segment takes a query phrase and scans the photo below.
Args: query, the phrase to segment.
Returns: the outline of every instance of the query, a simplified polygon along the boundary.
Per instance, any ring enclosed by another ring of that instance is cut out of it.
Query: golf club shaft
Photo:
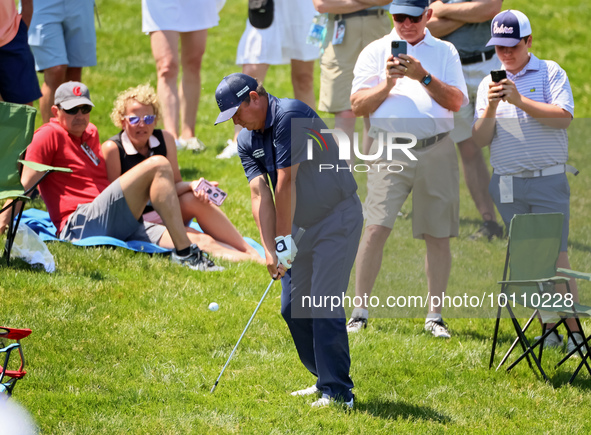
[[[210,392],[213,393],[218,384],[218,383],[226,368],[230,362],[236,350],[249,327],[257,312],[262,304],[272,285],[276,281],[272,278],[268,286],[259,302],[247,324],[236,344],[233,349],[226,363],[220,373],[217,379]]]

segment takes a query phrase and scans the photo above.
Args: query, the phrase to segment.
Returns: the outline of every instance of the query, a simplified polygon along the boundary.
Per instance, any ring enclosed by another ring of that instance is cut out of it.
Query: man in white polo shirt
[[[494,171],[489,187],[489,191],[507,228],[514,214],[559,212],[564,214],[562,241],[557,267],[570,268],[567,251],[569,220],[570,189],[565,172],[571,168],[566,163],[568,156],[568,140],[566,129],[570,124],[574,113],[574,101],[567,74],[556,62],[539,59],[528,51],[532,45],[532,32],[529,20],[522,12],[515,10],[505,10],[494,17],[491,27],[491,38],[487,45],[494,47],[508,77],[494,83],[490,74],[485,77],[478,88],[473,138],[481,147],[490,144],[490,159]],[[546,338],[545,346],[562,346],[562,337],[555,333]],[[578,295],[574,278],[569,285],[577,301]],[[574,319],[569,319],[570,330],[579,331]],[[570,337],[568,344],[569,351],[575,348]],[[580,337],[577,332],[574,337],[579,341]]]
[[[451,268],[450,237],[458,236],[459,218],[459,169],[454,145],[448,134],[454,125],[453,114],[468,102],[467,91],[458,54],[453,44],[434,38],[425,26],[432,13],[428,6],[428,0],[396,0],[389,6],[394,22],[394,31],[368,45],[359,56],[355,67],[351,103],[356,116],[369,116],[372,130],[413,134],[419,142],[410,150],[417,160],[411,160],[401,151],[395,151],[392,161],[383,153],[368,174],[368,195],[365,203],[366,227],[360,245],[356,262],[356,296],[370,295],[381,266],[384,245],[390,234],[398,213],[409,194],[413,191],[413,237],[425,240],[427,251],[425,263],[429,294],[440,297],[445,291]],[[436,337],[449,338],[450,334],[441,317],[441,307],[434,307],[429,299],[429,313],[424,327]],[[367,324],[368,312],[366,306],[354,309],[348,328],[349,332],[358,331]],[[391,47],[394,40],[406,41],[408,47],[407,54],[391,55]],[[380,163],[400,166],[403,170],[395,173],[376,169]],[[374,141],[372,153],[378,144]]]

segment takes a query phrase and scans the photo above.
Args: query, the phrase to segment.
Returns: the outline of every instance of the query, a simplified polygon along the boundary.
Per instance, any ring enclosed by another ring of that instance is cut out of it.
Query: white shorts
[[[181,32],[189,32],[208,29],[217,26],[219,22],[219,16],[217,10],[217,0],[142,0],[142,32],[147,33],[158,31],[167,30]]]
[[[467,87],[468,93],[469,103],[458,111],[454,113],[454,129],[450,132],[450,136],[455,143],[461,142],[471,137],[475,111],[475,103],[478,87],[484,77],[488,75],[490,71],[501,68],[501,63],[495,53],[492,58],[484,62],[480,62],[463,66],[462,68]]]
[[[300,0],[296,1],[286,0],[275,0],[275,13],[272,25],[266,29],[253,28],[247,18],[246,28],[239,42],[237,53],[236,64],[268,64],[272,65],[289,64],[291,59],[303,61],[311,61],[319,58],[320,53],[319,48],[306,43],[306,38],[309,32],[315,12],[312,0]]]

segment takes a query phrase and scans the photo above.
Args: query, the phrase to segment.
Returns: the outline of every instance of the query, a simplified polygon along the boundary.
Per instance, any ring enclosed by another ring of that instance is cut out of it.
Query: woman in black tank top
[[[124,173],[145,160],[157,155],[167,157],[173,171],[183,219],[186,226],[194,217],[205,233],[200,233],[194,229],[187,227],[187,231],[197,233],[199,248],[215,256],[233,261],[250,260],[265,264],[264,260],[253,247],[247,243],[220,208],[209,201],[204,191],[195,192],[195,189],[200,180],[188,182],[182,181],[177,159],[177,152],[174,140],[170,133],[154,128],[159,116],[159,106],[155,90],[148,85],[141,85],[122,92],[118,97],[111,115],[112,120],[116,126],[122,129],[119,133],[108,140],[102,145],[102,152],[106,161],[108,178],[112,182]],[[151,222],[162,223],[158,214],[150,207],[145,211],[144,220]]]

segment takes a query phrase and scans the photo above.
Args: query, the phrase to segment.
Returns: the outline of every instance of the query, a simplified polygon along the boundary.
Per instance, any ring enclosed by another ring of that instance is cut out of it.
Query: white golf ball
[[[210,303],[208,308],[209,308],[210,311],[217,311],[219,309],[219,305],[215,302],[211,302],[213,303]]]

